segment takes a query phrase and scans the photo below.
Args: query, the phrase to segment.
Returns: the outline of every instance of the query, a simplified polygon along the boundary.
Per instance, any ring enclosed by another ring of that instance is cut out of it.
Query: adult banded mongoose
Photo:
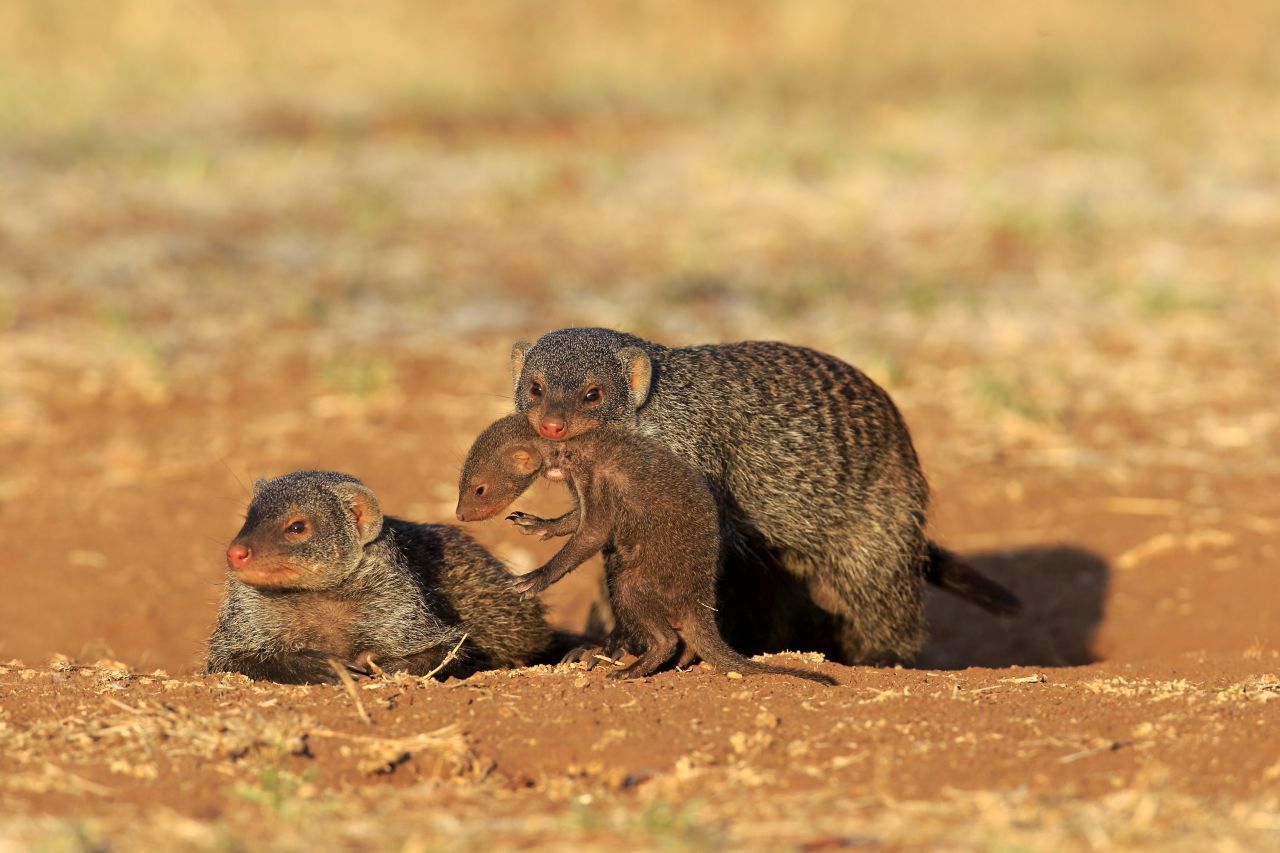
[[[1021,606],[1015,596],[927,539],[925,532],[928,489],[906,426],[888,395],[866,375],[835,357],[803,347],[775,342],[752,342],[672,348],[600,327],[550,331],[533,344],[518,342],[511,353],[516,408],[545,439],[564,442],[611,423],[651,436],[705,475],[721,509],[725,566],[720,583],[721,627],[730,643],[744,652],[814,646],[815,634],[835,637],[826,652],[846,664],[909,662],[925,639],[921,581],[929,581],[995,613],[1014,613]]]
[[[509,575],[498,561],[457,527],[416,523],[384,515],[373,492],[354,477],[336,472],[303,471],[256,482],[244,525],[227,550],[228,575],[217,627],[210,641],[206,672],[240,672],[252,678],[292,683],[331,682],[337,678],[330,658],[357,672],[370,671],[369,661],[385,672],[432,673],[458,645],[457,654],[437,673],[440,678],[491,668],[518,666],[557,654],[541,605],[508,589]]]
[[[566,480],[575,495],[575,512],[546,521],[523,515],[521,523],[547,535],[569,535],[567,543],[543,567],[512,580],[512,588],[528,596],[540,592],[607,547],[614,553],[606,574],[610,600],[619,624],[608,646],[614,646],[623,635],[634,636],[640,649],[637,659],[608,677],[623,679],[647,676],[678,657],[677,666],[689,665],[695,655],[720,668],[748,674],[767,673],[794,676],[830,685],[836,681],[821,673],[751,661],[727,646],[715,625],[715,577],[719,567],[720,530],[718,506],[703,476],[656,440],[609,424],[569,441],[553,442],[539,437],[523,415],[513,414],[496,422],[482,433],[468,454],[460,480],[457,517],[464,521],[493,517],[520,495],[540,473]]]

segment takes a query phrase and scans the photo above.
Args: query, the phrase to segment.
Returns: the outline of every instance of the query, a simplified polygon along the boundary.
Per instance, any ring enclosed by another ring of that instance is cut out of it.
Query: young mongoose
[[[227,550],[228,575],[218,623],[210,643],[206,672],[240,672],[252,678],[292,683],[331,682],[337,677],[330,658],[355,671],[381,670],[426,674],[435,670],[466,635],[453,659],[438,673],[439,677],[531,663],[551,651],[553,635],[539,602],[527,600],[508,589],[509,573],[463,531],[446,525],[420,524],[384,515],[373,492],[353,477],[335,472],[303,471],[256,482],[245,522]]]
[[[835,657],[846,663],[888,663],[909,661],[925,639],[921,582],[928,580],[998,614],[1018,611],[1018,599],[927,539],[925,532],[928,489],[905,423],[887,394],[866,375],[837,358],[806,348],[771,341],[672,348],[599,327],[550,331],[533,344],[518,342],[511,352],[516,408],[545,439],[558,442],[583,436],[608,423],[651,436],[706,476],[721,510],[725,567],[721,579],[721,626],[727,639],[742,651],[761,650],[762,641],[794,647],[811,638],[809,613],[818,608],[828,616],[824,629],[835,636]],[[756,593],[747,577],[765,577],[771,590],[802,582],[812,606],[798,611]]]
[[[541,568],[513,580],[512,588],[529,596],[541,591],[608,546],[613,553],[606,577],[612,606],[621,630],[637,638],[642,649],[634,662],[609,676],[622,679],[648,676],[679,655],[678,665],[687,665],[696,654],[717,667],[747,673],[779,673],[833,685],[835,680],[818,672],[753,662],[726,645],[715,624],[715,576],[719,566],[720,529],[717,505],[704,477],[659,442],[623,428],[606,425],[565,443],[542,440],[523,416],[516,414],[499,420],[483,432],[469,452],[460,480],[458,518],[465,521],[492,517],[522,493],[540,473],[566,480],[575,495],[576,512],[547,521],[523,515],[522,521],[547,535],[570,535],[564,547]]]

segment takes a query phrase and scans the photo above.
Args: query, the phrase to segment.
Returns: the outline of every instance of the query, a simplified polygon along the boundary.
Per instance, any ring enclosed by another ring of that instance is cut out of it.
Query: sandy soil
[[[29,661],[0,667],[1,794],[10,821],[0,831],[17,840],[144,843],[162,837],[197,848],[268,840],[289,847],[319,842],[376,846],[628,844],[985,847],[1000,839],[1040,846],[1140,843],[1196,849],[1225,831],[1246,848],[1277,843],[1275,799],[1280,782],[1280,628],[1267,610],[1274,556],[1266,493],[1237,478],[1202,483],[1235,502],[1213,506],[1222,521],[1173,533],[1196,509],[1169,497],[1168,472],[1142,471],[1136,482],[1098,497],[1091,483],[1070,471],[1022,469],[1003,463],[962,467],[930,465],[938,494],[936,533],[1026,598],[1027,614],[1000,621],[940,593],[929,601],[933,636],[918,669],[849,668],[823,663],[842,685],[830,690],[777,677],[738,679],[701,667],[619,686],[573,666],[488,673],[442,685],[401,678],[363,684],[355,699],[339,687],[289,687],[194,675],[218,596],[220,552],[246,499],[230,473],[221,466],[133,482],[104,506],[67,517],[65,490],[26,503],[14,521],[39,532],[4,609],[7,653]],[[415,514],[443,521],[451,460],[428,461],[424,475],[404,472],[391,451],[367,476],[392,510],[434,480],[439,497]],[[580,626],[598,568],[593,565],[548,593],[557,622]],[[174,405],[150,447],[202,446],[209,417]],[[469,528],[512,563],[533,563],[552,546],[528,543],[494,522]],[[426,364],[406,400],[465,399],[465,384]],[[327,432],[322,459],[361,454],[369,422]],[[306,396],[238,394],[234,405],[283,414],[308,407]],[[916,433],[927,460],[945,446],[945,426],[919,418]],[[1038,542],[994,550],[984,537],[1003,530],[1028,541],[1039,528]],[[384,416],[409,430],[426,421],[407,404]],[[564,498],[547,484],[526,504],[551,509]],[[91,429],[95,419],[86,413],[67,421]],[[303,453],[278,470],[312,463]]]

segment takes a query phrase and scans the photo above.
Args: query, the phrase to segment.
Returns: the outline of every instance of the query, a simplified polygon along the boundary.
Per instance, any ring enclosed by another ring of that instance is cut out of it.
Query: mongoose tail
[[[1022,612],[1022,602],[1015,594],[1002,585],[983,575],[955,554],[930,541],[928,545],[928,558],[925,570],[925,580],[993,614],[1001,616],[1016,616]]]
[[[698,619],[683,632],[686,641],[697,651],[698,655],[719,669],[727,671],[734,670],[744,674],[776,674],[801,678],[828,686],[836,686],[838,682],[833,678],[822,673],[796,668],[761,663],[744,657],[726,644],[711,621]]]

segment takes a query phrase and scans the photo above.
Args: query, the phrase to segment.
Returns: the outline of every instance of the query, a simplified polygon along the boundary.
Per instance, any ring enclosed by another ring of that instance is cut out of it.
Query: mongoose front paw
[[[553,521],[541,518],[527,513],[516,511],[507,516],[507,520],[511,522],[521,534],[526,535],[541,534],[540,538],[545,541],[555,536]]]
[[[546,589],[549,585],[549,581],[544,573],[539,570],[512,578],[509,584],[510,589],[526,598],[536,595]]]
[[[385,675],[384,671],[376,662],[372,654],[367,652],[357,656],[354,662],[346,663],[344,668],[355,678],[368,677],[366,678],[381,677]]]
[[[610,672],[605,676],[607,680],[620,681],[644,677],[642,673],[632,670],[630,666],[622,669],[616,669]]]
[[[570,663],[581,662],[586,663],[588,669],[592,668],[598,661],[597,657],[602,651],[602,647],[597,645],[582,645],[572,649],[561,659],[560,663]]]

